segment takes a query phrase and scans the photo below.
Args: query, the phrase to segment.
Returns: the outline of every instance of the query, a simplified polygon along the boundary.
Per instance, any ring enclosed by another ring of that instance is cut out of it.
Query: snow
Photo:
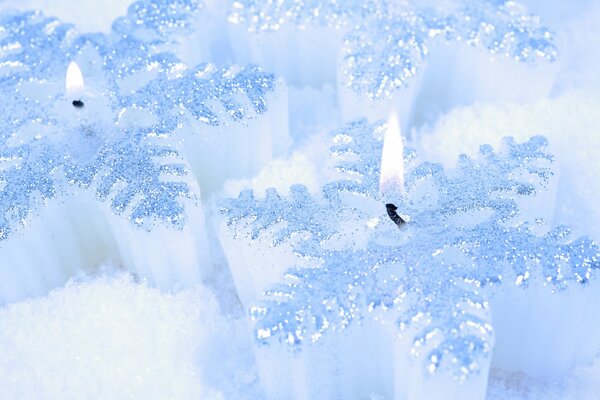
[[[175,294],[163,293],[133,279],[131,275],[117,272],[106,267],[99,275],[72,280],[62,288],[44,297],[13,304],[0,310],[0,384],[4,397],[15,399],[139,398],[154,399],[174,398],[183,399],[220,399],[246,384],[246,391],[251,392],[254,376],[241,362],[251,354],[244,350],[243,336],[234,335],[237,322],[224,316],[214,295],[206,287],[198,286]]]
[[[93,277],[81,277],[46,296],[10,305],[0,311],[0,384],[6,397],[20,399],[133,398],[161,399],[167,397],[186,399],[259,398],[255,387],[256,377],[252,369],[253,358],[243,337],[239,335],[240,321],[223,315],[213,293],[201,286],[173,294],[164,293],[134,281],[131,276],[109,269]],[[600,368],[599,361],[593,365],[579,367],[560,379],[534,379],[523,374],[492,370],[487,400],[555,400],[567,398],[581,400],[594,400],[600,387],[597,378]],[[373,393],[373,399],[382,399]]]

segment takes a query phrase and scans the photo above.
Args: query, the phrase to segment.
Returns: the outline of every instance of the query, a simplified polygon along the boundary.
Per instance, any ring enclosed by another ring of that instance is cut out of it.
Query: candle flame
[[[379,187],[381,196],[385,202],[394,202],[398,200],[404,192],[404,145],[399,123],[396,113],[392,113],[388,119],[386,132],[384,139],[381,162]]]
[[[68,97],[76,97],[80,96],[83,92],[84,88],[84,83],[83,76],[81,70],[77,64],[72,61],[68,66],[66,74],[66,92]]]

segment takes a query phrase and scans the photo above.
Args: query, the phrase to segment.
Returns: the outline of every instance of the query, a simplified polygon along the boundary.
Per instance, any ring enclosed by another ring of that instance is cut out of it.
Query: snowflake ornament
[[[388,218],[378,189],[383,124],[372,125],[363,120],[352,123],[335,134],[331,154],[341,178],[324,185],[322,193],[311,200],[280,197],[273,192],[263,200],[253,199],[248,191],[238,199],[226,201],[222,206],[231,233],[260,247],[260,237],[272,247],[290,245],[296,257],[296,264],[282,266],[282,281],[270,285],[249,307],[258,348],[284,346],[301,355],[329,337],[334,342],[352,327],[369,326],[383,320],[394,326],[392,335],[408,342],[406,353],[421,363],[421,370],[425,376],[450,375],[462,383],[487,374],[494,345],[494,324],[490,304],[497,292],[537,290],[541,287],[556,296],[567,290],[582,290],[594,280],[600,267],[600,248],[588,238],[573,239],[565,226],[543,233],[520,212],[521,204],[544,197],[553,174],[554,158],[543,151],[547,144],[543,137],[533,137],[522,145],[507,137],[498,152],[485,144],[476,158],[462,155],[456,168],[445,171],[441,165],[417,162],[414,151],[404,151],[406,193],[395,203],[400,211],[411,218],[400,230]],[[305,192],[304,187],[295,187],[294,192]]]
[[[266,96],[274,90],[276,78],[254,66],[219,68],[206,64],[189,68],[163,49],[188,31],[191,19],[202,7],[196,0],[156,1],[143,0],[131,5],[126,16],[115,20],[110,34],[78,34],[72,26],[34,12],[3,15],[0,20],[1,73],[0,86],[4,97],[0,137],[0,239],[6,239],[40,203],[61,194],[68,195],[72,188],[91,188],[99,200],[110,202],[114,214],[125,214],[133,224],[150,229],[154,221],[161,221],[179,229],[186,224],[185,203],[199,201],[189,169],[189,161],[183,158],[176,133],[185,125],[197,129],[192,135],[203,135],[203,127],[224,125],[254,118],[267,110]],[[78,110],[73,107],[64,92],[64,78],[68,62],[76,59],[86,73],[86,91],[82,94],[85,106]]]
[[[540,26],[538,18],[529,14],[524,6],[514,1],[498,1],[490,0],[478,2],[459,0],[440,3],[403,1],[393,2],[375,0],[342,2],[336,1],[273,1],[235,0],[229,21],[247,25],[251,31],[278,30],[287,22],[302,28],[312,25],[327,26],[344,30],[344,73],[347,85],[356,92],[372,99],[380,99],[388,97],[417,74],[433,43],[437,40],[458,41],[481,47],[493,54],[502,54],[522,62],[553,61],[557,55],[551,33],[545,28]]]

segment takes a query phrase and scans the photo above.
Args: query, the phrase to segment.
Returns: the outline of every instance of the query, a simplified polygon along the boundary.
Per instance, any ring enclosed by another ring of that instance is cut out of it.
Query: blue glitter
[[[588,238],[573,239],[566,227],[559,227],[544,235],[538,235],[519,219],[518,201],[536,196],[543,192],[552,176],[554,158],[543,151],[547,144],[544,137],[533,137],[522,145],[507,137],[498,153],[486,144],[475,159],[462,155],[456,169],[445,171],[441,165],[417,162],[413,151],[405,151],[406,185],[407,194],[396,206],[410,217],[410,222],[400,231],[397,243],[380,243],[381,235],[391,235],[375,228],[366,246],[331,250],[326,241],[341,230],[340,222],[349,215],[364,217],[369,211],[348,203],[346,195],[362,198],[371,206],[384,209],[378,196],[379,167],[381,150],[381,124],[369,124],[363,119],[335,132],[331,154],[344,178],[325,186],[323,198],[300,203],[272,192],[265,200],[255,200],[249,191],[236,200],[226,200],[223,211],[236,231],[245,232],[250,225],[253,240],[265,234],[278,239],[272,244],[278,246],[295,232],[303,235],[303,240],[293,245],[295,253],[318,260],[319,267],[307,268],[289,265],[284,281],[268,289],[261,301],[249,308],[255,323],[256,340],[263,345],[282,343],[298,351],[328,335],[333,335],[355,323],[373,323],[373,310],[380,309],[394,316],[399,332],[412,332],[413,353],[426,349],[424,371],[431,374],[448,369],[460,381],[480,371],[481,361],[491,358],[493,325],[486,315],[491,288],[515,284],[527,291],[531,280],[560,292],[573,285],[586,285],[600,267],[600,248]],[[416,194],[423,185],[429,188],[425,199]],[[284,222],[280,231],[267,230],[276,222]],[[432,335],[436,337],[435,346],[430,343]]]
[[[459,0],[435,7],[428,3],[411,2],[401,3],[375,0],[359,1],[270,0],[266,1],[248,0],[236,0],[233,5],[230,21],[248,26],[250,30],[277,30],[287,23],[302,27],[313,25],[327,26],[344,30],[345,77],[347,85],[356,92],[375,99],[386,98],[416,75],[428,53],[429,47],[435,40],[458,41],[481,47],[493,54],[502,54],[522,62],[534,62],[538,60],[554,61],[557,54],[550,31],[539,24],[538,18],[527,13],[526,8],[517,2],[492,0],[475,2],[466,0]]]
[[[71,187],[95,188],[99,200],[110,201],[114,212],[120,214],[130,210],[129,221],[150,230],[151,220],[160,220],[180,229],[186,224],[185,201],[196,198],[185,178],[188,171],[177,149],[179,145],[177,138],[157,143],[156,137],[169,137],[189,117],[212,126],[253,118],[267,111],[266,96],[275,89],[276,77],[252,66],[219,69],[206,63],[189,69],[171,53],[162,52],[160,48],[189,31],[191,19],[202,6],[195,0],[163,1],[137,1],[129,7],[127,15],[115,21],[111,34],[78,34],[72,26],[34,12],[3,15],[0,19],[0,83],[4,106],[0,121],[2,128],[0,135],[0,239],[5,239],[40,203],[60,194],[68,194]],[[63,81],[68,61],[82,57],[93,73],[85,78],[98,85],[102,97],[109,99],[109,119],[70,130],[65,127],[61,118],[53,113],[54,105],[64,100],[63,88],[51,84]],[[117,125],[119,116],[130,111],[142,111],[148,126],[136,128],[122,128]],[[37,85],[49,93],[46,99],[30,99],[27,92]],[[33,121],[36,125],[34,135],[26,132]],[[131,89],[126,85],[132,79],[138,87]],[[217,111],[219,103],[226,113]]]

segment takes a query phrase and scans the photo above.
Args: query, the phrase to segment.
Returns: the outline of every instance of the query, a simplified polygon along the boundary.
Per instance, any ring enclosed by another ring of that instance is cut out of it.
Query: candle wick
[[[83,101],[79,100],[73,100],[72,105],[77,108],[83,108],[84,106],[84,105]]]
[[[387,213],[391,220],[400,228],[407,222],[401,217],[397,214],[396,210],[399,209],[393,204],[389,203],[385,205],[386,207]]]

